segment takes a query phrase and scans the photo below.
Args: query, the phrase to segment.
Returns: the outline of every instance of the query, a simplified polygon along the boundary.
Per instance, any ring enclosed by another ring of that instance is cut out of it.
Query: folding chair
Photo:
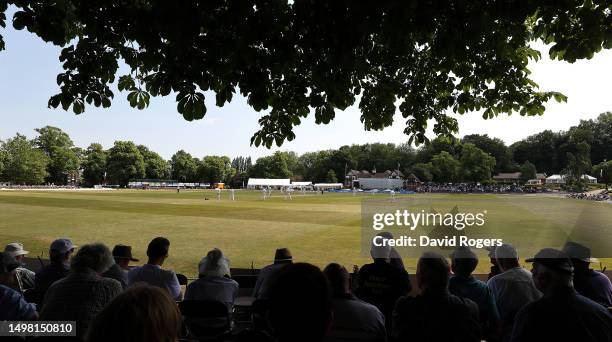
[[[199,341],[222,341],[231,336],[233,326],[231,313],[225,303],[217,301],[193,300],[187,300],[179,303],[179,308],[184,318],[184,322],[187,332],[187,338],[197,339]]]

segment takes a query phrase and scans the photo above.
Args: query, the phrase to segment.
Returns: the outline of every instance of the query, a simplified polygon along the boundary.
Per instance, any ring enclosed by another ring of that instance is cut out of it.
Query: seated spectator
[[[511,341],[515,342],[524,341],[574,341],[587,342],[612,341],[612,315],[601,305],[577,293],[574,289],[572,283],[572,275],[573,269],[571,261],[566,253],[552,248],[545,248],[538,252],[534,258],[525,260],[533,263],[533,275],[536,286],[542,291],[543,297],[525,306],[517,315]]]
[[[11,254],[2,251],[0,254],[0,321],[13,321],[37,319],[38,315],[34,304],[27,303],[24,299],[22,294],[14,290],[16,279],[16,270],[20,265]]]
[[[124,290],[127,286],[127,276],[129,269],[129,265],[130,261],[138,262],[138,259],[133,258],[132,253],[132,247],[124,245],[116,245],[113,249],[112,253],[115,263],[105,272],[104,272],[103,276],[109,278],[119,281]]]
[[[54,282],[67,276],[70,270],[70,258],[74,250],[77,246],[73,244],[71,240],[66,238],[61,238],[52,242],[49,251],[50,264],[44,266],[36,273],[35,280],[35,289],[43,295]]]
[[[97,243],[82,246],[72,260],[70,272],[68,276],[52,284],[46,293],[40,314],[41,320],[52,321],[76,321],[76,330],[77,336],[82,337],[93,319],[110,301],[122,291],[121,285],[115,280],[100,276],[113,263],[111,252],[105,245]]]
[[[578,293],[606,307],[612,307],[612,284],[609,278],[602,273],[589,268],[590,263],[597,262],[597,259],[591,257],[591,250],[585,246],[572,242],[567,242],[562,250],[571,258],[574,269],[573,283],[574,287]]]
[[[331,263],[323,271],[329,283],[332,293],[333,323],[325,341],[345,340],[372,341],[386,341],[385,318],[378,308],[372,305],[357,299],[350,291],[349,273],[344,267],[336,263]]]
[[[292,255],[289,249],[285,248],[280,248],[276,250],[273,264],[267,266],[260,270],[253,292],[253,297],[258,298],[265,298],[267,295],[267,289],[271,280],[275,276],[276,272],[284,266],[293,263]]]
[[[501,273],[499,267],[495,258],[495,252],[496,246],[491,246],[493,247],[485,247],[485,250],[487,250],[491,266],[490,265],[490,270],[487,276],[487,280],[492,278],[492,277]]]
[[[270,284],[269,291],[269,296],[267,300],[268,312],[267,317],[273,334],[277,342],[316,342],[322,340],[329,328],[332,320],[331,297],[327,281],[320,269],[315,266],[305,263],[296,263],[282,268]]]
[[[408,294],[411,290],[411,286],[408,274],[406,271],[390,264],[390,254],[391,248],[387,246],[379,247],[372,245],[371,252],[374,262],[363,266],[358,273],[358,283],[355,294],[362,300],[374,305],[385,315],[387,328],[390,329],[391,317],[396,300],[400,297]]]
[[[161,268],[165,260],[168,256],[170,244],[169,240],[163,237],[155,237],[149,244],[147,250],[148,261],[145,265],[132,268],[128,273],[128,287],[140,282],[159,287],[167,290],[172,298],[179,301],[181,296],[181,291],[177,276],[172,270],[165,270]]]
[[[87,342],[176,342],[181,326],[181,317],[176,304],[166,291],[158,287],[143,285],[138,285],[130,288],[115,298],[99,313],[90,326],[87,335]]]
[[[231,312],[240,285],[235,281],[229,278],[230,274],[229,260],[225,258],[221,250],[215,248],[207,253],[206,257],[201,260],[199,264],[199,279],[188,285],[185,294],[185,300],[203,300],[218,301],[227,305],[229,311]]]
[[[497,247],[495,253],[496,261],[502,273],[493,277],[488,280],[487,284],[494,296],[500,317],[502,321],[501,336],[501,341],[508,341],[511,335],[515,317],[518,312],[527,304],[540,298],[542,294],[538,290],[535,285],[532,276],[530,272],[519,265],[518,251],[511,245],[507,244]]]
[[[403,270],[405,270],[405,266],[404,266],[402,258],[398,251],[393,247],[391,247],[390,256],[389,254],[390,264],[399,268]],[[376,235],[381,236],[387,239],[394,239],[393,235],[389,232],[382,232]]]
[[[16,270],[16,277],[17,283],[15,289],[22,293],[27,290],[34,288],[35,274],[34,272],[28,269],[23,266],[23,259],[29,252],[24,249],[23,244],[19,242],[14,242],[16,243],[11,243],[6,246],[4,252],[12,255],[19,264]]]
[[[451,269],[454,274],[449,280],[449,291],[454,295],[470,299],[478,305],[480,316],[480,321],[484,338],[488,340],[497,337],[501,323],[493,295],[485,283],[473,277],[472,273],[476,268],[478,264],[478,256],[467,247],[458,247],[451,255]]]
[[[448,291],[448,283],[450,268],[446,259],[437,253],[427,252],[418,260],[416,278],[421,294],[415,297],[401,297],[397,302],[393,315],[393,337],[398,341],[481,341],[481,331],[479,321],[478,305],[469,299],[455,296]]]

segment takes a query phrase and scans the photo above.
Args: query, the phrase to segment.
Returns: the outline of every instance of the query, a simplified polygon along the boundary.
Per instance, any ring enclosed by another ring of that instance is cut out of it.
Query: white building
[[[565,184],[566,182],[566,175],[563,175],[555,174],[546,178],[546,184]],[[590,184],[594,184],[598,183],[596,178],[589,175],[584,174],[581,178]]]

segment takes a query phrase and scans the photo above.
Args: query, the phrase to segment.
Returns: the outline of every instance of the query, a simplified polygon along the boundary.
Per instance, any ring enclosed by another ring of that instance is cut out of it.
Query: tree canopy
[[[206,115],[205,92],[214,93],[216,106],[224,106],[238,91],[256,111],[266,111],[259,120],[260,128],[251,138],[252,144],[269,146],[295,139],[294,127],[312,112],[317,123],[327,124],[334,118],[336,109],[342,110],[357,103],[365,130],[379,130],[391,125],[397,108],[405,120],[405,133],[417,143],[425,142],[428,122],[432,121],[435,135],[449,135],[458,131],[458,122],[447,110],[460,114],[482,110],[484,118],[493,118],[501,113],[542,114],[549,99],[564,101],[566,97],[556,92],[541,92],[529,77],[528,62],[541,57],[529,44],[539,39],[550,45],[548,52],[551,58],[570,62],[591,57],[603,48],[612,48],[612,5],[606,0],[526,1],[420,1],[416,0],[358,1],[345,0],[165,1],[118,2],[113,0],[82,1],[0,0],[0,26],[5,26],[7,3],[17,7],[12,22],[15,29],[26,29],[45,41],[63,47],[60,57],[64,70],[57,78],[59,93],[50,97],[49,106],[81,114],[88,105],[109,107],[115,95],[109,86],[116,81],[120,91],[124,91],[131,106],[140,109],[147,108],[151,96],[175,96],[178,111],[187,121],[201,119]],[[118,75],[120,61],[128,65],[130,73]],[[0,36],[0,50],[5,47]]]
[[[0,175],[0,180],[6,180],[18,184],[42,184],[48,175],[47,170],[48,158],[42,150],[36,147],[34,143],[21,134],[17,134],[15,137],[11,138],[4,142],[0,142],[0,164],[3,164],[3,169]]]

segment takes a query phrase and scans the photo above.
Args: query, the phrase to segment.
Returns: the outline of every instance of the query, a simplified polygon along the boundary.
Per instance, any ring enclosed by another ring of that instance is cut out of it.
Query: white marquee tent
[[[252,188],[261,187],[287,187],[291,185],[290,180],[291,179],[279,179],[257,178],[249,178],[247,185],[247,188],[252,189]]]

